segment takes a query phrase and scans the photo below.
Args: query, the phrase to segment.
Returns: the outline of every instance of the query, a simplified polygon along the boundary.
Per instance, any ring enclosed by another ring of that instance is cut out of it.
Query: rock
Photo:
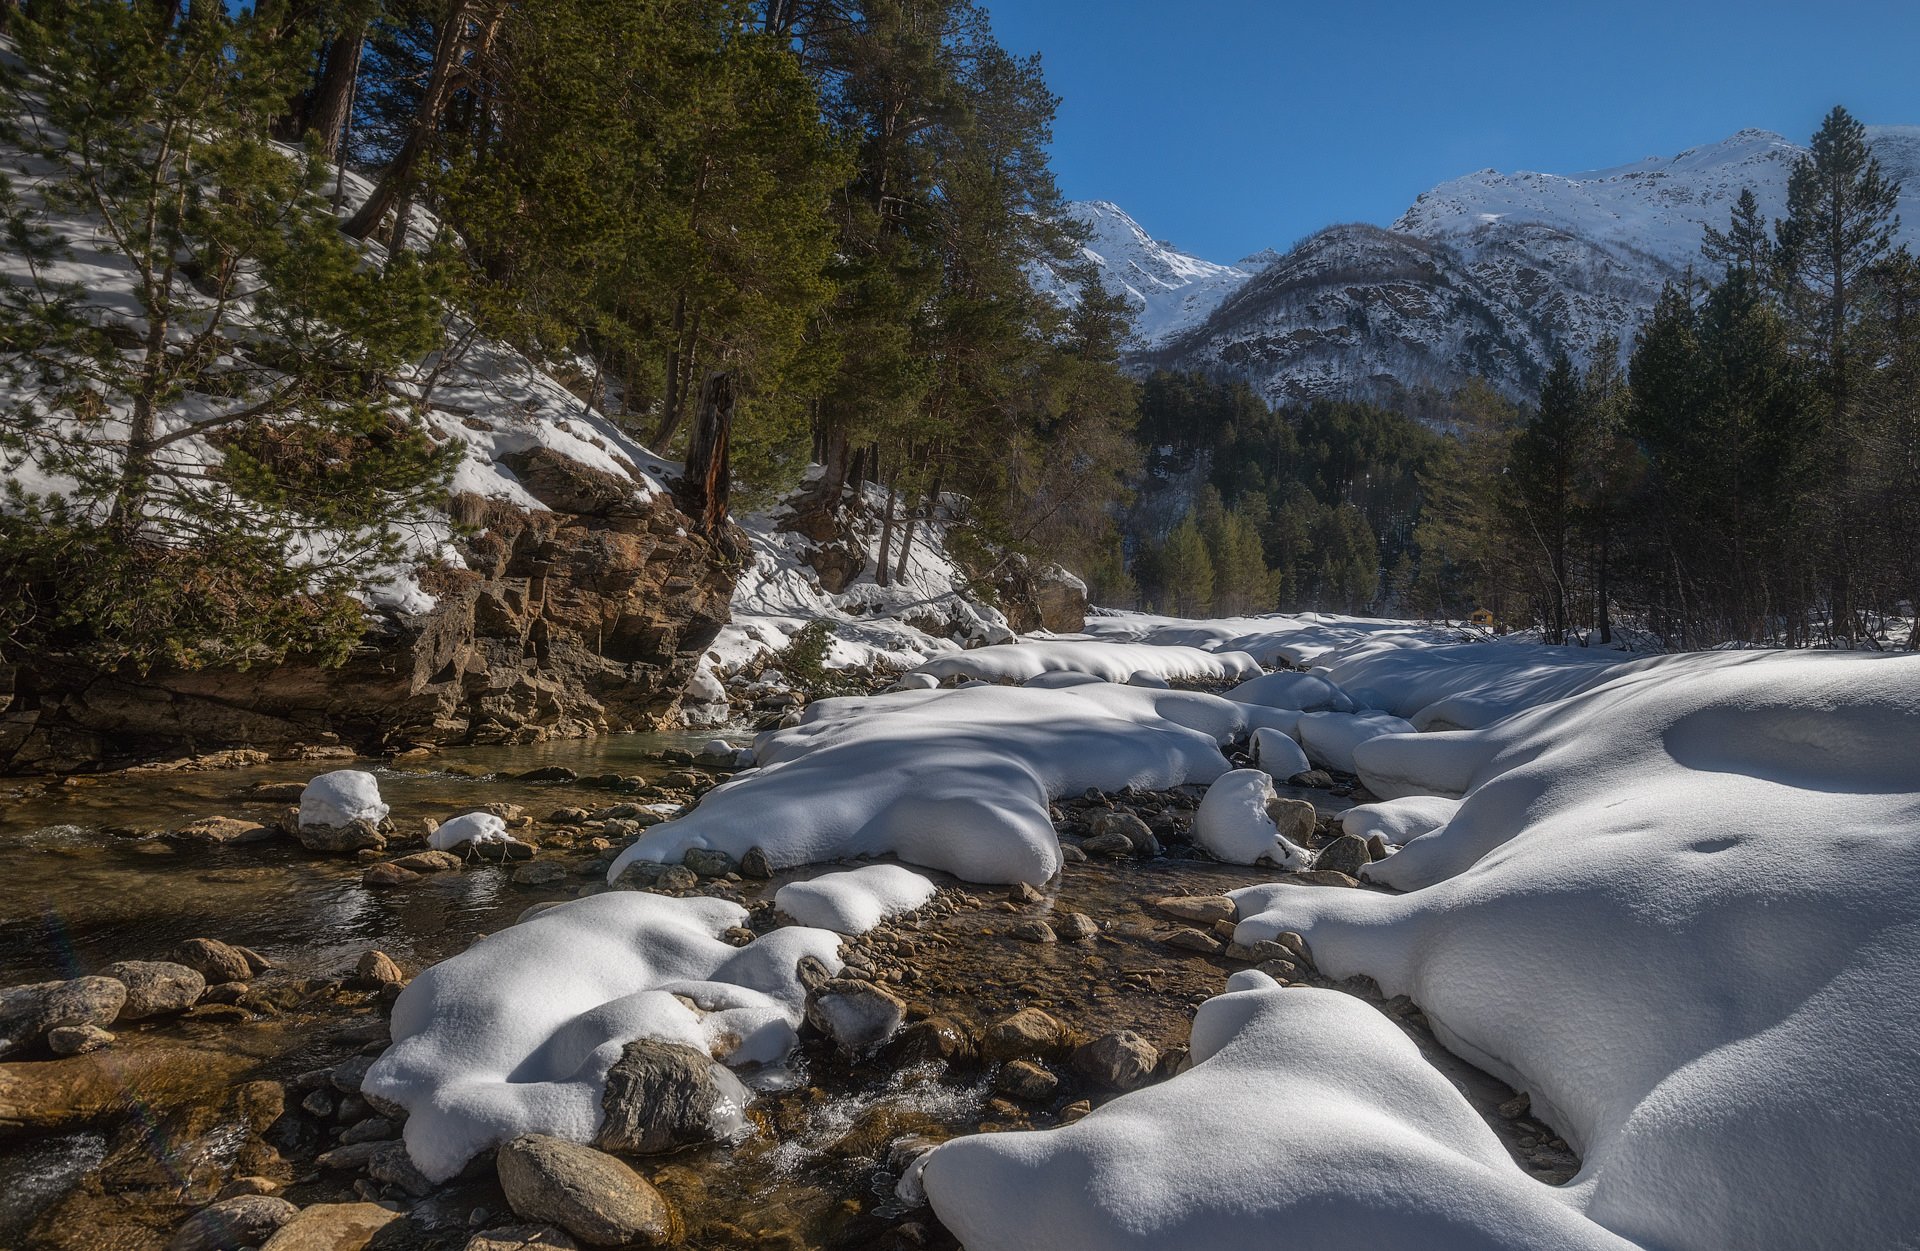
[[[1134,1089],[1146,1083],[1152,1076],[1159,1062],[1159,1053],[1153,1045],[1131,1031],[1115,1031],[1103,1035],[1075,1049],[1072,1059],[1074,1069],[1101,1085],[1122,1091]]]
[[[467,1242],[463,1251],[578,1251],[579,1244],[559,1229],[544,1224],[502,1227],[481,1232]]]
[[[1100,932],[1097,924],[1089,915],[1078,912],[1072,912],[1056,918],[1052,923],[1052,927],[1059,941],[1069,943],[1083,941],[1094,937]]]
[[[1050,1071],[1028,1060],[1013,1060],[1002,1066],[995,1078],[995,1089],[1023,1102],[1038,1102],[1051,1098],[1059,1085],[1059,1079]]]
[[[187,940],[174,948],[167,959],[195,970],[201,974],[208,985],[249,980],[254,971],[248,960],[238,949],[217,940],[201,938]]]
[[[662,890],[676,890],[683,891],[696,889],[700,881],[694,871],[682,865],[670,865],[662,869],[654,880],[654,884]]]
[[[353,1123],[343,1131],[340,1138],[341,1145],[387,1142],[396,1138],[400,1131],[398,1125],[388,1118],[381,1116],[373,1116]]]
[[[1310,951],[1301,935],[1293,931],[1282,931],[1275,936],[1273,941],[1279,946],[1294,954],[1301,961],[1310,961]]]
[[[282,1188],[279,1183],[265,1176],[253,1175],[243,1175],[232,1179],[222,1186],[216,1198],[222,1200],[244,1195],[272,1195]]]
[[[356,820],[340,826],[320,824],[301,824],[296,827],[296,837],[308,850],[326,854],[350,854],[363,850],[382,850],[386,845],[386,838],[372,821]]]
[[[298,804],[305,789],[307,783],[295,781],[291,782],[257,782],[248,787],[245,792],[246,798],[263,803],[275,803]]]
[[[300,826],[338,829],[361,823],[374,826],[388,817],[390,809],[380,796],[377,780],[373,774],[362,770],[342,769],[321,774],[311,779],[302,790],[298,822]]]
[[[1009,936],[1022,941],[1044,944],[1049,944],[1058,941],[1055,932],[1046,922],[1033,918],[1027,918],[1015,922],[1007,931]]]
[[[517,773],[513,780],[524,783],[568,783],[577,781],[579,776],[575,770],[562,766],[545,766]]]
[[[391,1144],[379,1141],[363,1141],[352,1143],[344,1143],[320,1154],[315,1159],[315,1163],[323,1169],[342,1172],[358,1172],[367,1169],[376,1155]]]
[[[334,1090],[344,1095],[359,1095],[364,1079],[373,1064],[373,1057],[358,1055],[350,1058],[335,1066],[328,1075],[328,1080]]]
[[[1272,794],[1266,801],[1267,810],[1281,836],[1294,844],[1304,846],[1310,843],[1318,823],[1318,811],[1311,802]]]
[[[1083,863],[1087,861],[1087,854],[1080,846],[1062,842],[1061,847],[1061,854],[1063,863]]]
[[[1207,955],[1220,954],[1223,950],[1225,945],[1220,939],[1196,929],[1182,928],[1174,931],[1166,937],[1165,941],[1171,946]]]
[[[130,1092],[137,1092],[142,1113],[158,1119],[178,1108],[216,1105],[243,1072],[260,1062],[255,1056],[210,1048],[157,1045],[111,1049],[56,1059],[0,1064],[0,1134],[12,1135],[24,1130],[62,1130],[128,1112]]]
[[[1330,788],[1333,784],[1333,780],[1330,774],[1322,769],[1311,769],[1290,779],[1291,784],[1308,787],[1323,788]]]
[[[1069,1104],[1060,1111],[1060,1119],[1062,1124],[1071,1124],[1083,1118],[1092,1111],[1092,1105],[1090,1100],[1082,1099]]]
[[[1025,882],[1014,883],[1008,893],[1008,901],[1017,905],[1028,905],[1037,904],[1045,898],[1036,888]]]
[[[115,1035],[94,1024],[59,1025],[47,1031],[45,1040],[48,1047],[57,1057],[80,1055],[95,1051],[110,1045],[115,1041]]]
[[[740,859],[739,870],[743,877],[758,880],[766,880],[772,877],[772,869],[763,850],[756,846],[748,850]]]
[[[950,1065],[970,1062],[978,1052],[978,1042],[974,1030],[965,1023],[949,1016],[936,1015],[907,1025],[895,1039],[892,1053],[896,1062],[904,1068],[923,1063]]]
[[[318,1204],[304,1208],[279,1228],[261,1247],[259,1251],[367,1251],[379,1233],[403,1215],[399,1210],[370,1202]]]
[[[591,820],[592,815],[587,809],[576,807],[566,807],[553,810],[547,817],[548,823],[552,824],[575,825],[584,824]]]
[[[1294,961],[1282,958],[1277,958],[1264,961],[1256,965],[1257,970],[1284,984],[1300,979],[1300,968]]]
[[[735,861],[727,853],[713,849],[689,848],[683,855],[682,864],[702,878],[724,877],[735,870]]]
[[[1024,1008],[997,1022],[986,1031],[981,1050],[988,1058],[1006,1060],[1021,1058],[1052,1058],[1063,1056],[1071,1047],[1073,1040],[1068,1028],[1049,1014],[1037,1008]]]
[[[122,961],[102,969],[103,974],[124,984],[126,988],[125,1000],[116,1019],[120,1021],[137,1021],[160,1015],[183,1012],[195,1004],[206,988],[205,978],[196,971],[178,963],[153,961]]]
[[[415,1198],[422,1198],[432,1193],[436,1187],[414,1164],[404,1144],[390,1141],[373,1141],[358,1145],[368,1145],[376,1148],[368,1160],[366,1171],[372,1179],[384,1185],[395,1187]]]
[[[92,976],[61,981],[29,984],[0,990],[0,1058],[33,1046],[56,1029],[66,1027],[96,1027],[108,1025],[123,1013],[128,991],[122,983],[109,976]]]
[[[1359,880],[1343,872],[1315,868],[1296,872],[1284,879],[1293,883],[1315,886],[1336,886],[1357,888],[1362,885]]]
[[[1233,921],[1238,913],[1234,901],[1224,896],[1169,896],[1153,900],[1153,906],[1167,915],[1196,925],[1210,927],[1221,920]]]
[[[393,866],[417,874],[424,874],[459,870],[463,863],[460,858],[449,852],[434,850],[423,850],[400,857],[390,862]]]
[[[886,1042],[898,1031],[905,1019],[906,1005],[891,993],[870,982],[841,977],[830,980],[808,995],[806,1006],[806,1021],[836,1042],[845,1052],[858,1053]]]
[[[404,985],[408,979],[396,961],[380,950],[374,949],[362,954],[357,963],[354,980],[360,985],[375,988]]]
[[[654,1154],[724,1139],[745,1123],[741,1114],[748,1096],[737,1079],[700,1050],[684,1044],[641,1038],[628,1043],[609,1072],[602,1100],[603,1122],[593,1144],[608,1151]]]
[[[370,889],[388,889],[414,885],[422,881],[422,875],[392,862],[381,862],[370,865],[362,874],[362,885]]]
[[[1368,837],[1366,841],[1369,856],[1372,861],[1378,861],[1386,859],[1393,851],[1381,834],[1376,833]]]
[[[680,1240],[681,1219],[665,1198],[648,1182],[623,1163],[604,1152],[542,1135],[524,1135],[499,1148],[496,1164],[500,1185],[514,1213],[522,1218],[556,1225],[583,1243],[596,1247],[667,1246]]]
[[[568,875],[566,870],[562,865],[549,861],[536,861],[524,865],[513,872],[512,879],[515,884],[536,887],[549,887],[564,883]]]
[[[1126,838],[1135,853],[1143,856],[1150,857],[1160,854],[1161,848],[1158,840],[1144,820],[1132,812],[1110,811],[1101,814],[1094,819],[1090,827],[1093,838],[1100,838],[1112,834],[1118,834]]]
[[[1125,835],[1117,832],[1109,832],[1088,837],[1081,842],[1080,849],[1085,855],[1118,858],[1132,856],[1135,852],[1135,845]]]
[[[214,816],[193,821],[172,831],[169,837],[212,845],[237,845],[264,841],[279,836],[281,830],[257,822],[234,817]]]
[[[1332,871],[1356,877],[1360,869],[1371,862],[1373,858],[1364,839],[1351,834],[1341,834],[1320,851],[1313,862],[1313,869],[1321,871]]]
[[[295,1216],[299,1209],[287,1200],[266,1195],[252,1194],[221,1200],[195,1213],[181,1226],[167,1246],[169,1251],[232,1251],[259,1246]]]

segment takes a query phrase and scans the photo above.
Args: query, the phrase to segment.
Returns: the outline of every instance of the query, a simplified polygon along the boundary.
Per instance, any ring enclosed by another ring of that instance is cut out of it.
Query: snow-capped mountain
[[[1254,274],[1272,250],[1237,265],[1223,265],[1183,253],[1168,242],[1155,240],[1127,213],[1108,201],[1079,201],[1068,204],[1068,215],[1089,231],[1080,258],[1095,267],[1107,288],[1124,295],[1134,310],[1134,328],[1142,346],[1149,349],[1173,336],[1202,324],[1222,299]],[[1071,274],[1048,268],[1035,275],[1036,285],[1064,300],[1074,300],[1077,287]]]
[[[1443,183],[1420,196],[1390,227],[1337,226],[1318,232],[1279,258],[1261,256],[1231,267],[1214,267],[1188,289],[1171,285],[1184,270],[1163,269],[1155,308],[1208,309],[1197,324],[1162,316],[1136,356],[1138,366],[1190,369],[1247,380],[1275,404],[1333,396],[1395,401],[1418,389],[1448,391],[1476,376],[1519,398],[1533,391],[1555,347],[1583,357],[1607,333],[1626,343],[1665,283],[1698,262],[1702,230],[1724,224],[1741,189],[1751,188],[1770,221],[1785,213],[1787,177],[1804,148],[1767,130],[1744,130],[1723,141],[1607,169],[1568,175],[1484,170]],[[1869,127],[1868,136],[1888,175],[1904,181],[1902,237],[1920,243],[1920,126]]]

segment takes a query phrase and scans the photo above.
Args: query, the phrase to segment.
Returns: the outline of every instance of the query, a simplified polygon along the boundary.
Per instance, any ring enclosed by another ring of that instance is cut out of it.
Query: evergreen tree
[[[1203,533],[1194,514],[1190,512],[1168,536],[1162,554],[1163,568],[1161,572],[1162,606],[1175,615],[1194,617],[1205,616],[1212,607],[1215,582],[1215,573]]]
[[[0,636],[11,653],[52,647],[102,667],[251,662],[300,651],[338,660],[361,631],[363,612],[347,592],[398,552],[397,529],[442,497],[450,459],[387,384],[439,342],[434,279],[410,258],[375,271],[334,228],[318,164],[288,156],[268,139],[319,37],[314,31],[199,7],[178,24],[161,7],[90,0],[32,8],[13,26],[26,76],[6,84],[13,142],[52,172],[25,185],[0,185],[13,256],[0,289],[0,337],[13,401],[0,411],[0,449],[8,490],[0,518]],[[83,286],[66,281],[67,241],[83,237],[129,274],[138,316],[132,332],[100,315]]]
[[[1772,280],[1775,263],[1775,250],[1753,192],[1743,188],[1730,215],[1728,230],[1723,232],[1709,225],[1705,230],[1701,251],[1708,260],[1719,265],[1724,273],[1740,272],[1761,283]]]
[[[1544,381],[1538,407],[1513,441],[1509,464],[1507,499],[1513,511],[1513,524],[1534,571],[1535,597],[1542,606],[1546,642],[1558,644],[1567,637],[1570,576],[1569,558],[1577,510],[1575,479],[1581,432],[1586,421],[1585,402],[1580,376],[1565,352],[1556,355]]]

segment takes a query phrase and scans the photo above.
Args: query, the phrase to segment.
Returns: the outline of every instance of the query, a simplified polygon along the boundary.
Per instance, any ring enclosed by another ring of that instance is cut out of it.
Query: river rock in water
[[[608,1074],[602,1105],[604,1117],[594,1145],[609,1151],[651,1154],[729,1138],[746,1126],[743,1113],[749,1096],[739,1080],[701,1051],[683,1044],[643,1038],[628,1043]]]
[[[906,1005],[891,993],[872,983],[851,978],[834,978],[809,994],[806,1005],[806,1020],[832,1039],[846,1052],[859,1052],[886,1042],[905,1021]]]
[[[262,1247],[260,1251],[366,1251],[385,1228],[403,1217],[402,1211],[377,1203],[359,1202],[355,1203],[318,1204],[305,1208],[275,1232]]]
[[[577,1239],[594,1247],[665,1246],[678,1241],[681,1233],[680,1217],[663,1195],[627,1165],[598,1150],[535,1133],[516,1138],[499,1149],[495,1163],[500,1185],[513,1211],[524,1219],[556,1224]]]
[[[168,960],[200,973],[208,985],[245,981],[255,972],[246,957],[239,949],[220,941],[206,938],[198,938],[185,941],[168,954]]]
[[[195,1213],[181,1226],[167,1246],[167,1251],[239,1251],[243,1248],[259,1246],[296,1215],[300,1209],[287,1200],[267,1195],[244,1195],[219,1201]]]
[[[106,1026],[122,1014],[129,994],[126,985],[110,976],[91,976],[62,981],[29,984],[0,990],[0,1058],[36,1045],[53,1029],[68,1026]]]

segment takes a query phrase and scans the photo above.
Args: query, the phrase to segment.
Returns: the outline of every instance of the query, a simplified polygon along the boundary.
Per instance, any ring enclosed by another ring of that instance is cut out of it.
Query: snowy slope
[[[1124,295],[1134,311],[1135,329],[1143,346],[1152,346],[1203,323],[1215,307],[1273,256],[1260,252],[1239,265],[1223,265],[1183,253],[1166,242],[1153,239],[1142,226],[1118,206],[1106,201],[1076,201],[1068,205],[1068,215],[1090,232],[1079,258],[1095,266],[1108,289]],[[1075,298],[1076,286],[1067,276],[1049,268],[1035,275],[1036,285],[1066,302]]]

